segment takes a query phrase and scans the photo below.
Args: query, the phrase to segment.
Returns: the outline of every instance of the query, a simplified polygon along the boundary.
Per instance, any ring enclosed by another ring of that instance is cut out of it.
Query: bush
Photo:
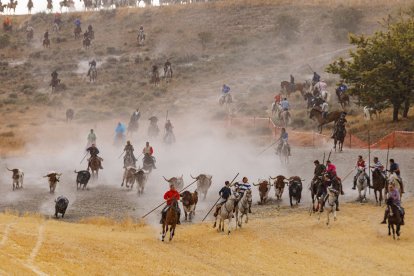
[[[299,31],[300,22],[297,18],[287,14],[281,14],[276,20],[275,26],[278,33],[282,38],[288,41],[291,41],[297,38]]]
[[[203,48],[203,50],[206,48],[207,44],[211,42],[213,38],[213,36],[211,32],[201,32],[198,34],[199,40]]]
[[[0,49],[6,48],[6,47],[10,45],[10,39],[9,35],[5,34],[4,35],[0,35]]]
[[[355,8],[345,7],[341,7],[335,10],[332,14],[332,18],[333,34],[336,39],[340,39],[342,40],[347,39],[348,33],[354,33],[358,31],[361,22],[363,17],[363,13]]]

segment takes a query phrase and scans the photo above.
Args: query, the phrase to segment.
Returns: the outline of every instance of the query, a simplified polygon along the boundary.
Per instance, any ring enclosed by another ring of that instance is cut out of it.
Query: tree
[[[367,37],[363,35],[350,35],[350,43],[356,46],[355,50],[350,51],[350,59],[341,58],[329,65],[326,69],[327,72],[340,75],[350,86],[349,92],[353,95],[358,96],[360,105],[368,105],[379,109],[383,109],[391,105],[393,109],[393,121],[398,121],[399,110],[404,106],[403,117],[407,117],[410,105],[414,87],[414,41],[414,16],[405,14],[401,14],[396,20],[390,16],[383,23],[384,30],[375,32],[373,35]]]

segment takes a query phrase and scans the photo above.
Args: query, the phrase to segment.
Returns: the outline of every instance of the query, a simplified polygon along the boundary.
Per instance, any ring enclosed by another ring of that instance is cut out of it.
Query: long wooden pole
[[[218,201],[219,201],[221,197],[218,198],[218,199],[211,208],[205,216],[202,221],[203,223],[204,221],[216,205]],[[231,186],[232,184],[239,174],[238,172],[230,184]]]
[[[141,217],[144,218],[157,209],[166,203],[166,201],[163,202],[154,208],[149,212],[143,216]],[[180,193],[185,190],[190,186],[194,184],[197,180],[197,179],[195,180],[190,184],[185,187],[181,190],[178,192]]]
[[[368,128],[368,160],[369,178],[371,182],[371,168],[370,164],[371,158],[370,141],[370,133]],[[372,182],[371,185],[367,186],[369,187],[369,195],[370,193]]]
[[[388,169],[389,155],[390,146],[388,142],[387,154],[386,159],[386,164],[385,169],[387,172]]]

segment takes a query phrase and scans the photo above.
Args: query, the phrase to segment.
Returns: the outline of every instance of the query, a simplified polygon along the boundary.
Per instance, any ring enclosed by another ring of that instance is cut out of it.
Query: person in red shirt
[[[146,142],[146,145],[144,149],[143,148],[143,153],[144,155],[148,154],[148,155],[152,156],[154,151],[153,152],[153,148],[150,146],[149,142]]]
[[[279,94],[274,97],[276,105],[277,103],[278,105],[281,101],[281,94]]]
[[[180,217],[181,211],[178,205],[178,201],[180,200],[180,195],[178,191],[176,190],[174,185],[172,184],[170,184],[170,190],[165,193],[164,196],[165,201],[166,199],[166,204],[167,204],[162,211],[162,217],[160,222],[162,225],[162,223],[165,219],[167,210],[171,207],[174,202],[177,211],[178,220],[177,218],[177,224],[180,224]],[[175,202],[174,200],[175,198]]]
[[[354,177],[354,180],[352,189],[355,190],[356,188],[357,179],[360,173],[365,172],[366,166],[365,162],[362,156],[360,155],[359,154],[358,159],[356,165],[357,173]],[[370,186],[370,180],[368,175],[366,175],[367,181],[368,186]],[[358,170],[359,169],[361,170]]]

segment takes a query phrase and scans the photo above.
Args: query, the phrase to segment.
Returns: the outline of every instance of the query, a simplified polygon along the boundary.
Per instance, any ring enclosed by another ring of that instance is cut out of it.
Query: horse
[[[327,220],[326,225],[328,226],[330,222],[330,214],[333,213],[334,219],[335,222],[337,220],[336,216],[336,212],[338,199],[339,191],[336,190],[331,188],[329,188],[327,189],[328,197],[326,201],[326,203],[329,205],[324,209],[328,209],[327,212]],[[321,210],[319,213],[318,221],[319,220],[322,212]]]
[[[311,119],[315,118],[316,119],[318,123],[318,127],[319,133],[322,133],[322,126],[331,122],[336,122],[340,117],[342,113],[342,111],[337,111],[329,112],[326,117],[327,118],[323,118],[322,113],[323,112],[319,109],[314,107],[314,108],[311,109],[309,118]]]
[[[358,200],[362,203],[364,199],[366,202],[366,192],[368,185],[367,176],[365,170],[358,168],[357,181],[356,179],[357,188],[359,195]],[[363,191],[363,195],[362,193]]]
[[[228,235],[230,234],[231,230],[231,220],[232,220],[235,208],[237,205],[238,196],[233,194],[227,199],[227,200],[221,207],[219,211],[219,215],[217,216],[216,216],[213,228],[215,228],[217,224],[217,219],[220,215],[220,219],[217,231],[220,232],[224,232],[224,222],[227,218],[228,222]],[[236,216],[237,218],[237,214],[236,212]],[[237,228],[237,223],[236,226]]]
[[[350,106],[350,99],[347,93],[346,92],[342,92],[338,89],[336,89],[336,94],[338,98],[338,102],[339,102],[342,108],[343,109],[344,109],[346,105]]]
[[[31,11],[33,7],[33,1],[31,0],[29,0],[27,6],[29,15],[30,13],[31,15]]]
[[[18,1],[13,2],[11,1],[7,4],[7,8],[9,11],[9,13],[12,9],[13,11],[14,14],[15,12],[15,10],[18,4]]]
[[[282,145],[281,145],[279,154],[280,162],[285,163],[285,164],[289,163],[289,151],[287,141],[281,141]]]
[[[141,32],[138,32],[137,41],[138,41],[138,45],[140,46],[144,45],[145,40],[146,36],[144,32],[143,31],[139,31]]]
[[[152,68],[152,73],[150,83],[155,84],[153,85],[158,86],[160,82],[160,79],[158,70],[158,66],[154,65]]]
[[[33,39],[34,35],[34,32],[32,28],[30,31],[27,31],[26,36],[27,42],[29,42]]]
[[[146,172],[151,173],[152,169],[156,168],[155,167],[155,157],[148,155],[150,154],[145,154],[144,158],[143,159],[143,170],[148,171]]]
[[[338,148],[341,153],[343,149],[343,145],[346,135],[346,130],[344,125],[340,125],[342,126],[336,126],[338,127],[337,132],[336,130],[333,140],[334,138],[334,149],[336,153],[336,148],[338,141],[339,143],[339,144]]]
[[[44,48],[50,48],[50,42],[49,38],[46,38],[44,39],[42,44]]]
[[[70,108],[66,110],[66,121],[67,123],[72,121],[74,117],[74,110]]]
[[[284,110],[280,113],[280,117],[282,121],[284,127],[287,127],[291,119],[291,116],[288,110]]]
[[[172,66],[170,62],[168,60],[164,65],[164,79],[168,80],[167,81],[167,82],[172,79],[173,75]]]
[[[174,143],[175,141],[175,136],[173,132],[171,131],[167,131],[163,139],[164,143],[167,143],[165,144],[170,145]]]
[[[312,205],[309,211],[309,213],[310,215],[315,212],[319,211],[322,207],[322,203],[321,200],[322,194],[323,182],[321,177],[315,177],[311,182],[310,187],[312,203]]]
[[[74,36],[75,40],[79,39],[81,36],[82,30],[80,26],[76,26],[74,29]]]
[[[389,208],[389,212],[387,217],[388,223],[388,233],[389,237],[391,234],[391,230],[392,228],[393,236],[394,241],[395,239],[395,231],[397,234],[397,238],[399,241],[400,234],[400,230],[402,223],[402,216],[400,212],[400,210],[397,205],[394,204],[393,199],[392,197],[388,198],[386,204],[387,204],[387,208]],[[396,227],[396,232],[394,226],[394,224]]]
[[[48,9],[51,13],[53,9],[53,1],[51,0],[47,0],[47,11]]]
[[[246,218],[245,223],[248,223],[248,216],[249,210],[252,200],[252,192],[251,190],[247,190],[244,194],[240,201],[238,203],[238,210],[237,214],[236,223],[241,229],[242,225],[243,216],[246,215]],[[240,217],[237,216],[240,214]]]
[[[101,162],[98,157],[92,157],[89,162],[88,165],[87,171],[91,170],[92,176],[93,179],[98,178],[98,176],[99,170],[101,166]]]
[[[176,199],[172,199],[172,202],[169,209],[167,210],[165,218],[162,223],[162,241],[164,241],[164,239],[169,229],[170,233],[169,241],[171,241],[175,233],[175,230],[178,218],[177,213],[177,204],[178,206]]]
[[[148,137],[153,138],[157,137],[159,133],[159,128],[157,124],[156,125],[156,121],[155,123],[151,122],[148,128]]]
[[[281,91],[288,96],[292,93],[299,91],[303,94],[305,90],[307,90],[309,87],[309,83],[305,82],[306,83],[297,83],[292,85],[290,82],[286,81],[282,81],[281,84]]]
[[[97,69],[94,67],[93,67],[90,72],[89,76],[90,78],[90,82],[96,82],[97,78]]]
[[[58,86],[60,83],[60,79],[55,78],[54,80],[53,78],[50,84],[50,85],[52,88],[52,93],[56,92],[56,90]]]
[[[90,45],[91,45],[91,41],[89,37],[85,37],[87,38],[84,38],[82,44],[85,49],[89,49]]]
[[[136,166],[136,160],[133,155],[129,150],[125,155],[124,158],[124,168],[133,167],[135,168]]]
[[[226,108],[227,110],[229,114],[230,112],[230,110],[232,102],[233,102],[232,97],[230,93],[227,93],[223,95],[219,98],[219,103],[222,107],[224,105]]]
[[[129,122],[127,129],[127,135],[132,135],[133,133],[138,131],[139,127],[139,123],[138,119],[132,118],[131,119]]]
[[[383,198],[382,191],[387,185],[387,181],[385,177],[377,170],[374,170],[372,174],[373,179],[373,186],[376,202],[377,205],[381,206],[382,200]],[[379,194],[378,198],[377,196],[377,191]]]

